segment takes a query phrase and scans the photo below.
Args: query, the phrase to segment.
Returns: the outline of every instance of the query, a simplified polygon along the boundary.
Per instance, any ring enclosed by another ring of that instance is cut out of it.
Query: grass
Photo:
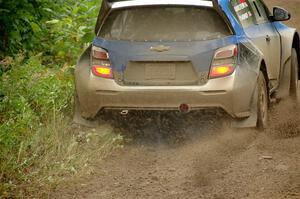
[[[7,59],[5,68],[10,68],[0,78],[0,162],[0,198],[20,198],[37,196],[44,197],[58,183],[65,180],[71,179],[76,176],[90,174],[93,168],[92,163],[107,156],[113,151],[123,146],[123,138],[115,132],[109,125],[105,125],[98,129],[85,129],[72,125],[72,115],[74,84],[73,82],[72,67],[65,66],[64,68],[54,67],[50,69],[41,63],[41,55],[30,58],[28,61]]]

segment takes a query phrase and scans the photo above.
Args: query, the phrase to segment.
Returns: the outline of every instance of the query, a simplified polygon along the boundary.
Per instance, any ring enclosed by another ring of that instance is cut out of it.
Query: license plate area
[[[145,64],[145,79],[148,80],[175,80],[176,76],[176,68],[175,64],[167,63],[169,64],[158,64],[156,63],[155,65],[151,64]]]
[[[169,86],[192,85],[198,85],[199,80],[197,72],[195,71],[191,62],[185,61],[178,61],[174,62],[170,61],[160,62],[151,61],[147,62],[139,61],[130,61],[126,67],[126,69],[123,74],[123,82],[122,80],[123,85],[138,86]]]

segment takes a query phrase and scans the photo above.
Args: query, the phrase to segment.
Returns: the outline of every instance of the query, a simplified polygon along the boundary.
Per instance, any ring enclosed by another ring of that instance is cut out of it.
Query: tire
[[[291,74],[290,91],[290,95],[293,99],[297,99],[298,95],[297,92],[298,94],[298,59],[297,52],[293,47],[291,55]]]
[[[266,80],[264,75],[262,71],[260,71],[258,79],[258,91],[257,96],[258,94],[257,101],[257,128],[260,130],[262,130],[266,128],[267,127],[268,119],[268,110],[269,100],[267,88]]]
[[[77,94],[75,94],[74,97],[74,110],[73,123],[86,127],[90,128],[94,128],[98,126],[98,122],[94,119],[93,118],[89,119],[82,117],[80,110],[80,103]]]

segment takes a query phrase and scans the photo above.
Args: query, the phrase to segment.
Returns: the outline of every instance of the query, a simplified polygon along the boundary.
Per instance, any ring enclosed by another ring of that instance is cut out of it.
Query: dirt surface
[[[92,174],[79,179],[59,185],[49,198],[173,198],[213,198],[217,199],[238,198],[248,198],[255,199],[267,198],[278,199],[276,198],[300,199],[300,109],[290,100],[285,100],[271,107],[271,115],[269,128],[261,132],[252,129],[242,130],[234,130],[227,128],[222,119],[221,114],[213,114],[209,111],[184,115],[174,113],[157,115],[137,114],[127,118],[115,117],[115,121],[109,121],[114,129],[120,132],[128,139],[130,144],[120,151],[103,161],[94,161],[95,168]],[[266,2],[270,5],[275,3],[291,10],[295,17],[290,23],[299,27],[299,21],[295,16],[300,16],[300,0],[275,0]]]
[[[130,125],[130,121],[126,120],[115,126],[131,139],[132,144],[104,161],[100,162],[95,161],[95,169],[93,174],[58,186],[53,197],[58,198],[221,198],[296,198],[300,198],[300,111],[291,101],[283,101],[271,109],[272,116],[269,127],[266,131],[260,132],[253,130],[233,130],[221,128],[223,126],[218,117],[212,117],[207,113],[186,115],[178,118],[174,115],[161,115],[162,124],[158,124],[155,119],[148,119],[146,123]],[[139,120],[144,122],[147,116],[143,115]],[[134,120],[138,120],[138,116],[133,116]]]

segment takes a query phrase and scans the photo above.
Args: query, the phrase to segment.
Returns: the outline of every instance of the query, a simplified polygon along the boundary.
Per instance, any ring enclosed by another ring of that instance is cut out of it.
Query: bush
[[[7,54],[13,54],[18,52],[19,50],[24,49],[32,50],[38,42],[41,32],[42,26],[41,28],[42,23],[39,23],[47,14],[42,8],[48,0],[20,0],[16,1],[12,0],[0,0],[0,21],[1,25],[0,32],[0,51],[2,55]]]
[[[97,0],[17,0],[0,0],[0,54],[0,58],[8,55],[13,56],[20,52],[26,52],[26,55],[29,56],[38,52],[43,52],[44,56],[44,60],[48,64],[53,64],[53,60],[57,63],[75,63],[78,54],[84,47],[86,43],[91,42],[94,35],[94,27],[101,1]],[[49,58],[45,60],[46,55]]]
[[[96,159],[103,158],[116,148],[122,147],[123,140],[122,137],[114,133],[112,128],[108,125],[97,130],[93,129],[88,129],[72,128],[71,121],[74,87],[73,80],[72,67],[56,68],[50,69],[42,65],[40,56],[31,57],[31,58],[24,63],[20,60],[11,63],[10,70],[4,73],[0,80],[1,101],[0,106],[0,197],[31,197],[34,195],[38,197],[45,197],[47,194],[47,187],[50,189],[56,183],[71,175],[90,174],[91,170],[90,164]]]
[[[24,64],[20,63],[14,63],[10,71],[6,72],[1,78],[0,90],[2,96],[0,106],[0,174],[5,175],[0,177],[6,179],[5,181],[8,182],[17,176],[14,174],[23,173],[22,170],[29,166],[31,161],[24,162],[21,158],[20,151],[26,151],[25,160],[32,155],[30,143],[34,135],[50,124],[56,122],[57,118],[63,118],[66,112],[71,110],[73,91],[73,78],[71,72],[63,69],[55,70],[51,70],[42,65],[39,57],[33,57]]]
[[[46,38],[51,38],[52,43],[48,46],[50,55],[54,55],[56,60],[57,61],[70,63],[74,64],[74,60],[76,60],[80,51],[86,47],[93,40],[94,34],[94,27],[96,23],[96,19],[101,1],[95,0],[82,0],[80,1],[68,0],[64,7],[60,8],[60,12],[54,11],[49,8],[47,10],[54,15],[52,19],[46,22],[47,27],[49,31],[49,36]]]
[[[94,36],[94,27],[101,0],[0,0],[0,126],[0,198],[27,197],[35,196],[41,198],[47,196],[42,194],[45,187],[49,187],[71,175],[79,175],[84,171],[88,174],[90,170],[89,164],[96,159],[103,158],[114,149],[122,146],[122,137],[114,133],[110,126],[105,126],[98,131],[94,130],[85,130],[71,127],[74,85],[73,78],[73,66],[82,50],[87,46]]]

